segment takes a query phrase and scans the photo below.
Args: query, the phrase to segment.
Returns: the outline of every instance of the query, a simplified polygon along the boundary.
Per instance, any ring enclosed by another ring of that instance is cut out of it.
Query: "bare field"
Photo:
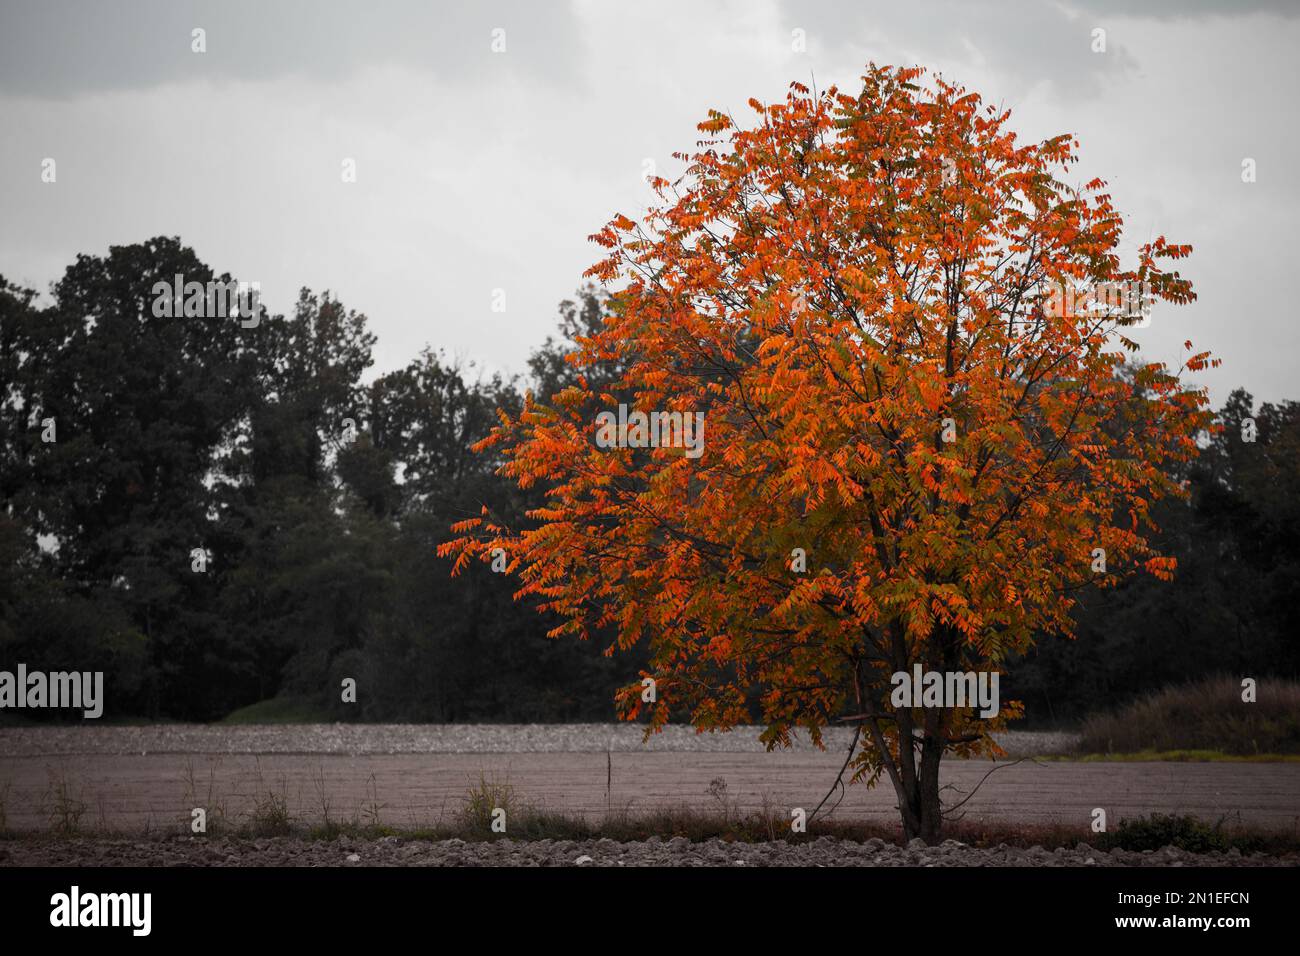
[[[81,827],[136,832],[187,828],[192,808],[205,807],[210,821],[242,822],[267,800],[280,800],[290,816],[304,825],[355,820],[412,828],[436,824],[456,813],[481,777],[512,786],[517,802],[589,817],[668,806],[718,809],[714,780],[724,780],[726,800],[741,812],[816,807],[840,768],[847,742],[836,735],[824,753],[804,741],[787,751],[764,752],[751,732],[699,737],[684,727],[642,746],[637,728],[600,725],[553,727],[415,727],[343,725],[229,727],[155,726],[0,729],[0,791],[8,827],[22,831],[45,829],[56,808],[79,810]],[[1086,826],[1094,807],[1105,807],[1110,821],[1151,812],[1190,813],[1205,819],[1290,833],[1300,825],[1300,764],[1190,763],[1083,763],[1028,760],[994,772],[966,807],[968,820],[1018,824]],[[834,818],[894,822],[893,790],[886,784],[871,790],[853,786],[834,812]],[[998,764],[985,760],[952,761],[942,775],[953,800],[968,792]],[[1002,742],[1013,755],[1060,749],[1060,741],[1020,734]]]

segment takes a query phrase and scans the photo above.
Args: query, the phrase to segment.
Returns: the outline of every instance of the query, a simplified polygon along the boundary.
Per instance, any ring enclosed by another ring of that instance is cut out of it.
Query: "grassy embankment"
[[[1082,724],[1079,743],[1074,754],[1062,755],[1065,759],[1112,761],[1147,760],[1261,762],[1300,761],[1300,682],[1265,679],[1258,682],[1255,702],[1243,702],[1240,678],[1216,677],[1177,686],[1168,687],[1111,712],[1091,716]]]

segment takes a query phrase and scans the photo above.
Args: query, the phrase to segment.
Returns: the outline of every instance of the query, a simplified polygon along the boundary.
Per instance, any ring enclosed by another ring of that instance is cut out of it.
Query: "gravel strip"
[[[978,849],[952,840],[930,848],[916,839],[907,848],[875,839],[860,843],[825,837],[805,843],[730,843],[715,839],[694,844],[683,838],[622,843],[607,839],[588,841],[514,841],[504,838],[493,842],[427,841],[388,837],[372,840],[343,837],[331,842],[283,838],[248,840],[179,837],[148,842],[82,839],[26,839],[0,843],[0,866],[477,866],[510,867],[566,866],[767,867],[811,866],[938,867],[989,866],[1064,867],[1300,866],[1300,854],[1245,856],[1236,850],[1196,854],[1169,847],[1155,851],[1096,850],[1084,843],[1052,851],[1036,846],[1026,849],[1006,846]]]
[[[0,727],[0,756],[29,757],[89,754],[323,754],[504,753],[673,752],[760,753],[766,749],[758,739],[761,727],[740,727],[729,733],[698,734],[688,726],[670,726],[643,743],[643,727],[629,724],[437,725],[343,724],[205,726],[186,724],[128,726]],[[1077,740],[1077,735],[1055,732],[1011,731],[994,736],[1013,758],[1067,752]],[[840,727],[827,729],[824,742],[830,750],[847,750],[852,731]],[[797,735],[791,748],[797,752],[817,749],[805,735]]]

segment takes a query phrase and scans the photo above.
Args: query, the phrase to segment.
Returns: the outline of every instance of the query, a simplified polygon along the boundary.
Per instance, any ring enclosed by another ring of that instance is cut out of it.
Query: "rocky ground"
[[[0,756],[26,757],[86,754],[121,755],[172,754],[331,754],[335,755],[545,753],[764,753],[766,748],[757,738],[761,728],[739,727],[728,733],[698,733],[689,726],[672,725],[643,742],[643,726],[628,724],[514,725],[459,724],[453,725],[333,724],[291,725],[204,725],[184,724],[100,726],[89,725],[0,727]],[[1075,744],[1078,736],[1060,732],[1010,731],[994,736],[1012,758],[1068,752]],[[836,726],[825,731],[826,746],[833,751],[847,749],[852,731]],[[795,734],[792,752],[816,752],[817,748],[803,735]]]
[[[407,840],[396,836],[373,839],[341,837],[333,841],[311,841],[297,838],[233,839],[179,837],[144,842],[127,840],[30,838],[0,842],[0,866],[308,866],[486,866],[525,867],[552,866],[769,867],[773,866],[956,867],[1004,866],[1035,867],[1199,867],[1300,866],[1300,854],[1244,855],[1237,850],[1196,854],[1169,847],[1155,851],[1097,850],[1082,842],[1071,849],[1018,848],[1005,845],[979,849],[952,840],[929,848],[916,839],[906,848],[876,839],[860,843],[825,837],[803,843],[745,843],[716,840],[693,843],[683,838],[622,843],[607,839],[591,841],[513,841],[505,838],[490,842]]]

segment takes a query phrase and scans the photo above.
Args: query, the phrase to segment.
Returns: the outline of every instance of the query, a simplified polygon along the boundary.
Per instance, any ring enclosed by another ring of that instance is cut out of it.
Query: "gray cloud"
[[[1095,95],[1105,80],[1122,78],[1138,69],[1138,62],[1121,34],[1109,32],[1104,54],[1092,50],[1092,29],[1108,25],[1060,5],[1034,0],[932,0],[920,3],[844,3],[839,0],[782,0],[784,18],[813,32],[831,49],[855,46],[864,36],[877,35],[887,44],[902,46],[931,57],[973,59],[993,63],[1024,87],[1046,82],[1063,98],[1074,99]]]
[[[1067,0],[1068,6],[1078,10],[1122,17],[1162,20],[1181,20],[1198,19],[1215,16],[1240,16],[1259,13],[1277,15],[1293,18],[1300,16],[1300,5],[1293,0]]]
[[[197,80],[267,80],[292,73],[323,79],[344,79],[362,67],[379,64],[410,66],[449,81],[473,81],[493,69],[511,70],[549,82],[572,82],[578,51],[578,30],[568,5],[517,0],[476,3],[432,3],[413,0],[329,4],[307,0],[7,0],[0,9],[0,92],[55,98]],[[505,28],[509,57],[484,58],[495,27]],[[208,53],[191,52],[191,30],[205,29]]]
[[[651,197],[640,175],[648,157],[668,176],[681,171],[668,154],[691,148],[708,106],[743,114],[746,98],[779,99],[792,79],[850,88],[866,63],[919,63],[1013,109],[1012,126],[1024,140],[1075,132],[1082,145],[1078,179],[1105,178],[1127,223],[1125,248],[1162,233],[1196,248],[1185,268],[1201,299],[1160,314],[1139,336],[1146,358],[1179,362],[1187,337],[1225,359],[1223,367],[1201,375],[1217,403],[1238,384],[1269,400],[1293,397],[1300,330],[1290,314],[1290,220],[1300,189],[1290,170],[1300,131],[1286,121],[1300,70],[1291,52],[1300,40],[1295,8],[1262,2],[1183,4],[1180,13],[1150,3],[1084,0],[1024,5],[986,0],[795,2],[768,0],[537,3],[513,5],[321,2],[31,3],[0,0],[0,274],[41,290],[77,255],[158,235],[178,235],[214,267],[259,283],[271,311],[288,310],[299,285],[330,289],[369,315],[379,340],[376,371],[402,366],[427,342],[501,370],[522,371],[528,352],[551,332],[554,310],[600,253],[585,238],[618,212],[637,217]],[[508,29],[508,56],[487,49],[493,25]],[[1092,54],[1089,35],[1096,25],[1108,28],[1108,54]],[[189,30],[208,29],[208,54],[189,53]],[[357,183],[339,181],[344,157],[358,162]],[[40,178],[45,157],[58,159],[58,184]],[[1258,160],[1258,182],[1241,182],[1244,157]],[[795,27],[807,30],[807,52],[791,49]],[[496,289],[508,291],[508,312],[490,308]]]

